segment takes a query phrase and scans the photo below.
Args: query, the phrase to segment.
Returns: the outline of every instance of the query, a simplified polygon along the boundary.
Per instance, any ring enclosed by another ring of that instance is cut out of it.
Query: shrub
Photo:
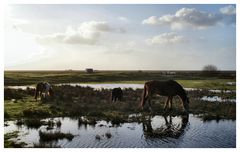
[[[56,132],[48,132],[50,133],[46,132],[42,132],[41,130],[39,131],[40,141],[55,141],[53,140],[58,141],[56,140],[67,138],[65,139],[72,140],[74,138],[74,137],[75,136],[70,133],[62,133],[58,131]]]
[[[25,125],[29,128],[36,128],[37,129],[45,123],[39,119],[27,119],[25,120],[24,121]]]
[[[33,108],[29,108],[24,110],[23,111],[23,115],[26,117],[46,117],[51,115],[50,111],[49,111],[46,109],[41,109]]]

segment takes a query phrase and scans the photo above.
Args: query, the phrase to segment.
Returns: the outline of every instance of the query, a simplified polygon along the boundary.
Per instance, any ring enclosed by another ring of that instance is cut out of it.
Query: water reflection
[[[152,117],[151,115],[147,117],[148,118],[144,120],[142,124],[143,126],[143,131],[145,138],[165,138],[169,137],[177,139],[182,135],[183,135],[186,129],[186,128],[189,124],[189,115],[187,114],[185,115],[181,115],[180,118],[181,119],[180,123],[173,123],[172,119],[172,115],[163,115],[164,121],[164,122],[160,124],[161,125],[156,127],[158,128],[154,129],[153,130],[152,121]]]
[[[198,148],[211,147],[236,147],[236,122],[231,120],[219,120],[219,122],[213,121],[205,122],[197,116],[191,115],[180,115],[182,116],[166,115],[145,116],[142,114],[133,114],[132,116],[140,117],[141,122],[135,122],[123,123],[119,126],[114,126],[109,122],[102,120],[95,122],[91,120],[92,124],[84,123],[82,118],[79,123],[79,118],[72,118],[66,117],[64,118],[42,119],[46,123],[37,129],[35,128],[28,128],[24,122],[19,128],[15,121],[11,121],[5,122],[6,126],[4,128],[4,132],[7,133],[14,131],[20,131],[19,140],[28,143],[28,147],[46,147],[83,148],[91,147],[92,148],[98,147],[105,148],[128,148],[133,147],[144,148],[164,148],[185,147],[183,148],[192,147]],[[49,141],[42,141],[39,135],[39,131],[48,133],[53,132],[70,133],[75,136],[72,140],[64,139]],[[47,130],[48,125],[50,120],[54,122],[53,129]],[[101,140],[96,140],[96,136],[100,136]]]

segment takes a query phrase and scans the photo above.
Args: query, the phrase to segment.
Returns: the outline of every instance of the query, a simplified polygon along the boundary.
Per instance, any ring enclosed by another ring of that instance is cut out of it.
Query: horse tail
[[[37,84],[35,91],[35,97],[33,97],[37,100],[38,93],[39,89],[39,85]]]

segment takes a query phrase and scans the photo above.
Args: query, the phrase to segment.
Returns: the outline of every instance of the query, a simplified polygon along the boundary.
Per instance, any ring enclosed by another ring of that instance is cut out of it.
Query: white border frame
[[[1,115],[0,123],[1,127],[0,136],[0,150],[8,152],[16,151],[18,152],[25,151],[23,152],[42,151],[65,151],[69,152],[82,150],[88,152],[105,151],[107,152],[128,150],[131,151],[141,151],[139,152],[147,151],[151,152],[160,151],[182,151],[186,152],[190,151],[194,151],[198,152],[203,150],[210,151],[217,151],[221,152],[230,151],[235,151],[239,150],[239,127],[240,129],[239,120],[239,110],[240,106],[238,102],[240,98],[239,97],[240,92],[239,89],[239,64],[240,66],[239,59],[239,52],[238,54],[239,48],[239,33],[239,6],[240,0],[5,0],[0,2],[4,3],[0,5],[0,23],[4,23],[4,17],[5,7],[10,4],[236,4],[236,20],[237,18],[236,27],[236,74],[237,74],[236,78],[237,84],[236,96],[237,102],[236,100],[237,106],[236,133],[236,148],[177,148],[66,148],[60,148],[54,149],[44,148],[3,148],[4,138],[3,139],[4,133],[3,121],[4,107],[4,99],[3,95],[4,79],[3,81],[4,75],[4,34],[1,34],[0,39],[1,43],[0,44],[0,53],[1,51],[0,60],[0,78],[1,76],[0,83],[1,83],[0,88],[0,96],[1,102],[0,107],[0,117]],[[0,24],[0,33],[4,33],[4,24]]]

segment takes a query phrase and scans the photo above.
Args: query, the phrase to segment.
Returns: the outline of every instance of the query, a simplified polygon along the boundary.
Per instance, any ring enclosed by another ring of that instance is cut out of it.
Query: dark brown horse
[[[149,81],[145,83],[143,92],[142,96],[141,107],[143,108],[145,104],[146,101],[148,101],[150,109],[151,111],[151,102],[150,100],[153,94],[156,94],[168,97],[164,107],[164,109],[165,111],[168,105],[169,105],[170,108],[172,108],[172,100],[174,96],[178,96],[181,98],[185,111],[188,112],[189,110],[189,100],[185,91],[181,85],[175,81],[173,80],[170,80],[166,81]]]
[[[120,88],[115,88],[112,90],[111,97],[111,101],[114,102],[118,100],[119,101],[121,101],[123,96],[123,92],[121,88],[119,87]]]
[[[41,99],[42,101],[42,97],[46,98],[48,95],[51,96],[53,96],[53,91],[52,87],[49,83],[45,82],[41,82],[37,84],[36,87],[35,92],[35,96],[36,102],[39,95]]]

